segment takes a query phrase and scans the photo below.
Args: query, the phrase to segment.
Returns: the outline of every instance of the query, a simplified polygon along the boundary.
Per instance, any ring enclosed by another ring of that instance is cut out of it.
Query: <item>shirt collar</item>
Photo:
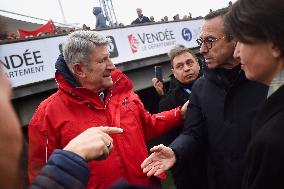
[[[284,69],[282,69],[282,71],[276,75],[269,86],[268,94],[267,98],[269,97],[283,85],[284,85]]]

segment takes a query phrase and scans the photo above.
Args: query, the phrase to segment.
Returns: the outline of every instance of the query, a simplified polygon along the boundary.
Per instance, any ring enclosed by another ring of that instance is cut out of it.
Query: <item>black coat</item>
[[[87,185],[89,179],[90,173],[87,162],[75,153],[68,151],[62,150],[56,149],[58,150],[54,150],[47,163],[40,171],[38,176],[35,179],[29,189],[39,189],[43,188],[48,189],[86,189]]]
[[[212,70],[207,69],[204,74],[205,76],[196,81],[192,89],[189,107],[187,111],[183,133],[169,146],[175,151],[177,159],[177,165],[182,164],[187,161],[191,161],[192,158],[196,158],[197,152],[200,148],[205,148],[207,151],[208,180],[210,189],[240,189],[244,170],[245,158],[245,154],[250,138],[253,119],[265,100],[268,87],[263,85],[246,79],[244,73],[240,69],[240,65],[231,70],[218,69]]]
[[[189,161],[185,163],[181,166],[177,166],[171,170],[175,184],[177,189],[182,189],[186,188],[193,189],[203,189],[207,188],[206,165],[206,159],[205,150],[198,155],[198,159],[193,160],[189,162]],[[183,85],[174,78],[171,78],[171,83],[173,83],[170,88],[168,92],[161,98],[159,105],[159,111],[165,111],[170,110],[179,106],[181,106],[189,99],[191,91],[192,84],[190,85]],[[182,127],[176,127],[163,135],[162,141],[167,147],[182,131]],[[186,88],[191,90],[187,92],[183,89]]]
[[[147,16],[143,16],[143,15],[139,17],[134,20],[131,24],[140,24],[144,23],[151,22],[149,18]]]
[[[244,182],[243,188],[248,189],[284,189],[284,86],[283,86],[280,88],[268,98],[257,120],[256,125],[253,131],[253,138],[249,146],[248,153],[248,165],[245,173]]]
[[[159,112],[166,111],[173,109],[179,106],[181,106],[188,100],[190,96],[192,84],[187,86],[183,85],[179,82],[173,77],[172,79],[171,77],[171,83],[173,83],[170,88],[165,95],[162,96],[159,103]],[[177,127],[175,128],[163,135],[163,144],[168,145],[181,133],[182,129],[182,127]],[[183,88],[183,87],[188,88],[190,91],[189,93],[185,92]]]

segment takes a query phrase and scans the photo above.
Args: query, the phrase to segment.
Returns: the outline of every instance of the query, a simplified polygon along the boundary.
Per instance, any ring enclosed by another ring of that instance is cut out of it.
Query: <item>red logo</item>
[[[132,53],[136,53],[138,51],[139,43],[135,36],[133,34],[129,34],[131,35],[128,35],[128,38],[132,52]]]

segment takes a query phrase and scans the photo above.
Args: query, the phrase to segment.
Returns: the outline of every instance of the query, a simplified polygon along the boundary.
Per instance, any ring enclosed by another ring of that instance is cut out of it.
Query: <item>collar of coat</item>
[[[64,59],[63,55],[59,55],[59,56],[55,65],[56,69],[55,78],[60,90],[74,97],[73,99],[82,104],[86,103],[90,103],[101,104],[102,102],[99,97],[98,93],[92,91],[84,87],[80,86],[80,85],[75,79],[72,74],[69,70]],[[105,99],[107,103],[112,95],[114,94],[123,93],[130,90],[133,90],[133,86],[131,81],[128,79],[126,75],[122,73],[119,69],[115,69],[111,74],[112,79],[114,84],[113,85],[113,86],[109,88]]]
[[[281,86],[281,87],[270,96],[269,97],[266,101],[262,110],[258,117],[256,124],[257,125],[261,125],[263,124],[272,117],[278,112],[283,111],[284,107],[284,85]]]
[[[204,68],[204,77],[210,81],[220,86],[222,86],[226,89],[228,89],[232,87],[234,85],[247,80],[243,71],[242,69],[241,71],[241,66],[240,64],[238,65],[232,69],[223,69],[219,68],[213,69]]]

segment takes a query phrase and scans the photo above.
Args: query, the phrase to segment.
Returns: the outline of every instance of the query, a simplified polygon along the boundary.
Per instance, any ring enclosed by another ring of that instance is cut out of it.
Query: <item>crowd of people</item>
[[[150,16],[150,18],[146,16],[145,17],[142,13],[142,9],[141,8],[137,8],[136,10],[138,17],[134,20],[132,21],[131,25],[136,24],[140,24],[154,22],[166,22],[170,21],[168,18],[168,16],[164,16],[160,21],[155,21],[154,16]],[[179,14],[177,14],[173,16],[173,20],[172,21],[187,20],[193,19],[192,18],[192,13],[191,15],[190,11],[188,15],[184,15],[182,19],[181,20]]]
[[[177,21],[184,20],[189,20],[193,19],[192,15],[189,11],[188,15],[183,15],[181,19],[179,14],[175,14],[172,18],[172,20],[167,16],[165,16],[159,20],[157,21],[156,21],[154,16],[147,17],[142,14],[142,9],[137,7],[136,11],[138,17],[129,24],[129,25],[150,23],[161,22]],[[93,10],[93,14],[95,15],[96,19],[96,24],[94,28],[97,30],[109,28],[120,27],[128,26],[128,25],[120,22],[111,24],[113,25],[108,25],[106,16],[104,15],[101,7],[94,7]],[[78,28],[73,28],[75,27],[62,29],[60,26],[56,27],[54,32],[44,32],[37,36],[35,37],[43,37],[56,35],[67,34],[72,32],[76,30],[91,30],[91,27],[86,25],[87,24],[83,24],[82,27]],[[0,33],[0,41],[13,40],[18,40],[19,38],[18,34],[14,32],[11,32],[7,31],[9,32],[4,32]],[[232,6],[232,2],[230,0],[227,6],[231,7]],[[194,17],[197,18],[204,18],[201,16],[197,16],[199,17]],[[210,9],[209,12],[212,12],[212,9]]]
[[[165,90],[163,80],[152,79],[153,85],[160,96],[159,113],[151,115],[145,108],[138,95],[134,92],[132,83],[127,76],[114,66],[109,56],[108,44],[111,40],[97,31],[83,30],[75,31],[68,35],[63,44],[63,51],[59,56],[55,64],[56,69],[55,76],[59,89],[39,105],[32,118],[29,125],[28,171],[31,188],[35,189],[40,188],[54,189],[65,188],[135,188],[140,189],[161,188],[161,179],[165,179],[165,171],[170,170],[177,189],[189,188],[194,189],[284,189],[283,177],[284,161],[284,46],[284,27],[281,21],[284,17],[284,0],[238,0],[228,7],[211,12],[204,17],[204,22],[197,42],[204,59],[199,59],[192,51],[182,45],[175,46],[169,52],[172,75],[169,89]],[[0,67],[0,149],[2,154],[0,158],[0,188],[20,188],[22,178],[19,172],[22,138],[18,120],[10,102],[11,89],[2,69]],[[163,137],[162,144],[152,147],[148,156],[147,141]],[[136,22],[147,20],[138,8]]]
[[[160,21],[156,21],[154,16],[147,17],[142,14],[142,10],[141,8],[137,8],[136,10],[138,17],[129,24],[119,23],[113,23],[112,25],[108,24],[107,19],[103,13],[101,7],[94,7],[93,10],[93,14],[95,15],[96,19],[94,30],[108,29],[112,28],[129,26],[129,25],[150,23],[161,22],[177,21],[184,20],[188,20],[192,19],[192,16],[190,11],[188,15],[184,15],[181,19],[179,15],[179,14],[174,15],[172,20],[169,19],[168,16],[164,16]],[[71,28],[67,27],[63,29],[59,26],[55,26],[55,28],[54,32],[43,32],[36,36],[37,37],[44,37],[57,35],[66,34],[73,32],[77,30],[92,30],[90,26],[83,24],[82,26],[78,28],[72,27]],[[20,39],[18,33],[7,31],[9,32],[4,32],[0,33],[0,41],[12,40],[16,40]],[[32,36],[28,36],[28,38],[32,38]],[[199,17],[197,18],[201,18],[203,17]]]
[[[94,30],[98,30],[110,28],[123,27],[131,25],[143,24],[159,22],[169,22],[174,21],[189,20],[193,19],[192,15],[190,12],[186,15],[183,15],[181,19],[180,14],[175,14],[170,20],[168,16],[164,16],[164,17],[157,21],[154,16],[147,17],[142,14],[142,9],[137,7],[136,11],[138,17],[129,24],[125,24],[120,22],[116,23],[111,24],[113,25],[108,24],[106,16],[103,14],[102,9],[101,7],[94,7],[93,10],[93,14],[95,15],[96,19]],[[53,32],[44,32],[37,36],[35,37],[42,37],[66,34],[73,32],[77,30],[92,30],[90,26],[83,24],[81,27],[77,28],[73,27],[69,28],[68,27],[63,29],[60,26],[56,27],[55,25],[55,31]],[[7,31],[9,32],[4,32],[0,33],[0,41],[13,40],[18,40],[19,38],[18,34],[14,32],[11,32]],[[198,16],[194,18],[196,19],[204,18],[201,16]],[[229,6],[231,6],[233,2],[229,1]],[[210,9],[209,12],[212,12],[212,9]],[[28,37],[31,38],[31,36]]]
[[[62,29],[62,27],[56,27],[54,32],[43,32],[39,33],[36,37],[28,36],[28,38],[34,38],[43,37],[54,36],[59,35],[68,34],[75,31],[77,29],[73,28],[70,28]],[[1,33],[0,34],[0,42],[3,41],[19,40],[19,34],[14,32],[3,32]],[[84,23],[80,29],[90,29],[90,27],[88,27]]]

